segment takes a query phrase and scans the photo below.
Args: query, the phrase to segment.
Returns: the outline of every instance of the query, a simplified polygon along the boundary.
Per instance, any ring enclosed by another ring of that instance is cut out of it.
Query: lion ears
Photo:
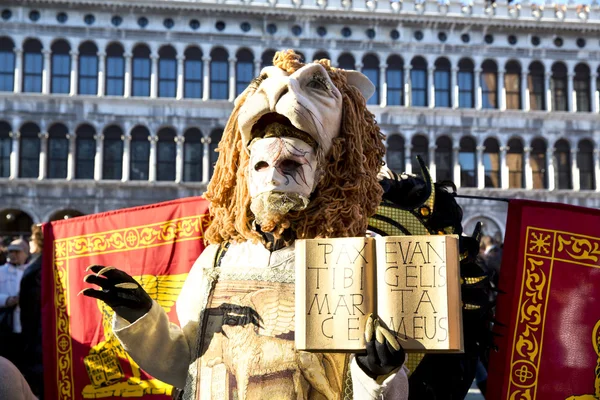
[[[362,73],[358,71],[350,70],[345,70],[346,75],[348,84],[357,88],[362,94],[367,101],[375,92],[375,87],[373,83],[369,79],[369,78]]]

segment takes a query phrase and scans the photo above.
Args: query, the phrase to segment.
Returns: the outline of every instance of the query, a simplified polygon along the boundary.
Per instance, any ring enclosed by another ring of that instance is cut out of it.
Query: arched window
[[[375,91],[371,97],[367,100],[367,104],[372,105],[376,105],[380,104],[379,89],[380,84],[380,80],[379,76],[380,72],[379,61],[377,57],[371,54],[368,54],[363,59],[363,66],[362,73],[372,82],[375,87]]]
[[[485,188],[500,188],[500,183],[501,170],[500,167],[500,154],[498,141],[494,138],[487,138],[484,143],[484,148],[483,161],[485,173]]]
[[[223,132],[223,128],[217,128],[212,131],[210,135],[209,156],[209,174],[211,178],[214,171],[214,166],[217,160],[219,155],[216,151],[219,143],[222,137]]]
[[[543,64],[537,61],[530,63],[529,69],[528,82],[530,109],[533,110],[545,110],[545,92],[544,87],[545,73]]]
[[[387,139],[387,149],[386,160],[388,168],[398,173],[404,172],[405,168],[405,141],[402,136],[397,134],[392,134]]]
[[[203,63],[202,59],[203,55],[201,50],[196,47],[189,47],[185,52],[185,57],[184,72],[185,76],[184,95],[185,98],[194,98],[198,99],[203,97]]]
[[[387,106],[399,106],[404,105],[404,66],[402,58],[392,54],[387,61],[388,67],[386,72],[387,94]]]
[[[236,95],[241,94],[248,86],[254,77],[254,59],[253,55],[248,49],[243,49],[238,52],[236,56],[237,60],[236,65]]]
[[[428,106],[428,96],[427,92],[428,88],[427,77],[427,62],[421,57],[417,57],[412,60],[411,78],[412,94],[412,106]]]
[[[261,58],[261,68],[274,65],[273,64],[273,59],[275,55],[276,51],[271,49],[264,51]]]
[[[436,179],[438,182],[447,180],[452,182],[453,178],[453,172],[452,149],[452,142],[450,138],[446,136],[440,136],[436,141],[435,161],[436,167]]]
[[[555,146],[554,157],[555,155],[557,185],[555,186],[559,189],[572,189],[571,157],[569,144],[565,139],[561,139],[556,142]]]
[[[411,153],[411,157],[412,173],[417,175],[420,174],[420,166],[417,160],[417,156],[420,156],[426,165],[429,165],[429,156],[428,158],[429,150],[428,152],[429,143],[427,137],[418,133],[417,135],[413,136],[411,143],[412,145]]]
[[[69,152],[69,141],[67,137],[68,131],[67,127],[62,124],[54,124],[48,131],[48,141],[47,146],[48,150],[47,161],[47,176],[51,179],[66,179],[67,175],[67,167]]]
[[[172,128],[164,128],[158,131],[157,154],[157,159],[156,164],[157,172],[156,176],[158,181],[175,181],[176,175],[176,145],[175,141],[176,133]]]
[[[24,57],[23,80],[23,92],[36,93],[42,93],[42,88],[43,62],[42,47],[39,41],[30,38],[24,45]]]
[[[355,70],[356,68],[355,63],[355,59],[352,55],[348,53],[343,53],[338,59],[338,67],[342,69],[349,70]]]
[[[590,79],[590,70],[588,66],[582,63],[575,66],[575,74],[573,83],[576,97],[576,102],[577,112],[591,112]]]
[[[51,93],[68,94],[70,90],[70,77],[71,67],[70,46],[65,40],[59,40],[54,43],[51,48],[52,53],[51,70]]]
[[[79,46],[79,79],[78,90],[79,94],[88,95],[97,95],[98,91],[98,50],[96,46],[93,42],[86,42]]]
[[[136,126],[131,132],[130,155],[130,180],[148,180],[149,176],[150,136],[150,134],[147,128],[143,126]]]
[[[509,188],[521,188],[525,187],[524,165],[523,144],[521,140],[517,138],[509,139],[508,146],[509,148],[507,152],[506,160],[509,172]]]
[[[186,182],[201,182],[203,179],[203,152],[202,134],[200,130],[196,128],[189,128],[184,135],[185,140],[184,145],[184,157],[183,180]]]
[[[474,65],[472,61],[468,59],[461,59],[458,65],[459,68],[458,73],[459,99],[459,108],[474,108]]]
[[[96,138],[95,140],[96,131],[91,125],[83,124],[76,129],[76,153],[75,176],[76,179],[94,179],[96,147]]]
[[[504,78],[504,82],[506,97],[506,109],[521,109],[521,67],[519,63],[515,61],[509,61],[505,67],[506,70]]]
[[[532,141],[530,157],[530,163],[532,171],[533,185],[533,189],[543,189],[547,188],[547,176],[546,143],[542,138],[537,138]]]
[[[122,177],[122,168],[123,146],[122,138],[123,134],[122,130],[117,126],[113,125],[108,127],[104,130],[103,151],[103,171],[102,178],[108,180],[120,180]]]
[[[15,56],[14,51],[14,42],[9,38],[3,36],[0,40],[0,91],[12,92],[14,88]]]
[[[477,183],[477,171],[476,148],[475,140],[471,137],[464,137],[460,139],[459,158],[459,162],[461,170],[461,187],[476,187]]]
[[[38,178],[39,174],[39,167],[40,153],[41,149],[39,136],[40,132],[40,128],[36,124],[30,123],[26,123],[21,127],[20,132],[21,136],[20,138],[19,173],[19,177],[24,178]]]
[[[324,51],[319,51],[314,54],[313,59],[315,61],[321,60],[322,59],[326,59],[330,60],[330,57],[328,52]]]
[[[124,53],[123,47],[118,43],[114,43],[109,45],[106,52],[106,86],[105,93],[109,96],[124,96],[124,86],[125,64],[123,55]]]
[[[174,48],[170,46],[163,46],[159,51],[158,74],[158,79],[159,83],[158,92],[158,97],[166,97],[173,98],[176,96],[177,84],[177,67],[176,52]]]
[[[6,178],[10,176],[10,156],[12,149],[12,138],[10,137],[11,127],[8,123],[4,121],[0,121],[0,178]]]
[[[132,96],[146,97],[150,97],[151,68],[150,51],[148,47],[144,45],[137,45],[133,51],[132,87]]]
[[[212,49],[211,55],[210,78],[210,99],[219,100],[228,100],[228,55],[227,51],[221,48]]]
[[[495,62],[491,60],[485,60],[482,65],[482,70],[480,80],[482,95],[482,109],[494,109],[498,108],[497,93],[497,66]]]
[[[594,145],[589,139],[585,139],[580,141],[578,145],[577,164],[579,170],[580,182],[580,190],[595,190],[594,159],[593,150],[594,152]]]
[[[568,111],[568,107],[567,105],[568,101],[567,96],[567,69],[565,65],[560,62],[556,62],[552,67],[551,89],[552,95],[552,111]]]
[[[451,69],[450,62],[445,58],[438,58],[435,63],[434,79],[435,95],[435,107],[450,107],[451,103],[450,71]]]

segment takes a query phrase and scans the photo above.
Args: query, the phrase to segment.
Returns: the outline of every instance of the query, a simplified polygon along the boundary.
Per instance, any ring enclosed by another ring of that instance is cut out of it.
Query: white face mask
[[[249,171],[249,188],[251,199],[267,192],[275,192],[299,195],[307,201],[315,186],[317,167],[317,159],[315,151],[312,147],[300,139],[287,137],[273,137],[254,140],[249,147],[250,154]]]

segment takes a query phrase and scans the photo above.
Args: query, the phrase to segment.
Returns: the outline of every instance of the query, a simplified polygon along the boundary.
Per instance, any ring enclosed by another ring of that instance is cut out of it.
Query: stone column
[[[67,180],[71,180],[75,179],[76,154],[76,135],[74,134],[68,133],[66,136],[69,142],[69,148],[67,164]]]
[[[48,142],[49,134],[46,132],[41,132],[37,135],[40,139],[40,144],[39,167],[39,174],[38,179],[41,180],[47,177],[48,153]]]
[[[521,99],[521,109],[524,111],[530,111],[529,93],[528,82],[528,75],[526,71],[522,71],[521,74],[521,85],[520,89]]]
[[[203,63],[203,95],[202,99],[206,101],[210,99],[210,66],[211,58],[209,57],[205,57],[202,59]]]
[[[533,174],[530,157],[532,149],[531,147],[526,147],[525,146],[523,155],[524,159],[525,186],[525,188],[529,190],[533,189]]]
[[[506,92],[504,82],[505,75],[505,71],[503,70],[499,70],[497,75],[498,79],[498,90],[497,94],[498,98],[498,106],[499,110],[503,111],[506,110]]]
[[[102,180],[103,170],[103,145],[104,135],[98,134],[93,137],[96,141],[95,165],[94,176],[94,181],[98,181]]]
[[[428,149],[429,166],[428,167],[430,171],[430,175],[433,182],[435,182],[437,178],[437,167],[435,158],[435,154],[437,147],[436,145],[430,145]]]
[[[132,54],[128,53],[124,54],[125,63],[124,86],[124,98],[130,98],[132,91]]]
[[[451,108],[455,109],[459,108],[459,95],[458,76],[459,68],[455,67],[452,67],[451,72]]]
[[[12,147],[10,155],[10,174],[9,179],[15,179],[19,177],[19,168],[20,140],[20,136],[21,136],[19,131],[9,132],[9,135],[12,139]]]
[[[70,96],[74,96],[78,94],[78,64],[79,66],[78,59],[79,53],[76,51],[70,51],[71,58],[71,62],[70,85]]]
[[[555,166],[554,159],[554,154],[555,148],[547,148],[546,159],[547,167],[548,189],[551,190],[555,190],[556,186]]]
[[[105,83],[106,79],[105,74],[106,56],[106,52],[97,52],[98,60],[98,81],[97,96],[102,98],[105,94]]]
[[[235,100],[236,94],[236,64],[237,60],[235,58],[231,58],[227,61],[229,61],[229,90],[228,101],[232,102]]]
[[[481,78],[481,74],[482,70],[478,68],[477,67],[474,71],[474,75],[475,77],[474,81],[475,85],[475,109],[480,110],[482,109],[482,97]]]
[[[203,171],[202,169],[203,175],[203,182],[209,182],[210,178],[210,146],[211,140],[210,136],[205,136],[200,140],[203,144]]]
[[[567,111],[572,112],[576,112],[577,110],[574,93],[573,85],[574,75],[570,70],[567,76]]]
[[[544,83],[545,97],[545,110],[549,112],[550,111],[552,111],[552,99],[551,82],[552,72],[546,72],[545,77]]]
[[[157,54],[151,54],[150,59],[151,57],[151,65],[150,88],[150,98],[155,98],[157,97],[158,89],[158,62],[159,58]]]
[[[572,186],[573,190],[578,191],[580,190],[580,173],[579,168],[577,162],[577,157],[578,149],[576,148],[572,148],[571,151],[571,166],[572,182]]]
[[[176,99],[179,100],[183,99],[184,95],[184,66],[185,56],[177,56],[177,80]]]
[[[179,135],[174,138],[176,145],[176,173],[175,182],[180,184],[183,180],[184,158],[184,147],[185,137]]]
[[[382,107],[386,107],[387,105],[387,65],[383,63],[380,67],[380,106]]]
[[[14,90],[13,88],[14,93],[20,93],[22,90],[23,63],[23,50],[20,48],[14,48],[15,58],[14,82]]]
[[[44,63],[43,61],[42,82],[42,94],[50,94],[51,70],[51,54],[50,50],[43,50],[43,55]]]
[[[262,61],[259,57],[259,59],[254,60],[254,71],[253,75],[257,78],[260,74],[261,70]]]
[[[130,163],[131,155],[131,140],[132,138],[130,134],[122,135],[123,144],[123,148],[122,171],[122,182],[126,182],[130,180],[130,171],[131,161]]]
[[[592,72],[590,77],[590,81],[591,107],[591,112],[596,113],[600,112],[599,98],[598,94],[597,81],[598,75],[596,72]]]
[[[149,181],[152,182],[156,181],[157,159],[157,145],[158,137],[152,134],[147,138],[150,142],[149,165]]]
[[[435,106],[435,87],[434,76],[435,68],[433,67],[429,67],[428,70],[428,79],[427,77],[428,85],[428,89],[429,105],[428,103],[429,108],[434,108]]]
[[[483,159],[485,148],[485,146],[476,146],[476,163],[477,161],[476,170],[477,177],[476,180],[476,187],[479,189],[485,189],[485,168],[484,164]]]
[[[454,182],[457,188],[461,188],[461,170],[459,161],[459,157],[460,147],[456,146],[455,145],[452,149],[452,154],[453,172]]]
[[[509,189],[509,171],[506,158],[507,158],[507,152],[510,148],[507,146],[501,146],[499,150],[500,150],[500,169],[501,177],[500,175],[501,180],[500,187],[503,189]]]
[[[600,148],[595,148],[594,151],[593,155],[594,159],[594,170],[595,186],[595,190],[596,192],[600,192]]]
[[[410,74],[412,69],[411,65],[404,65],[404,103],[405,107],[410,107],[412,104],[412,87]]]

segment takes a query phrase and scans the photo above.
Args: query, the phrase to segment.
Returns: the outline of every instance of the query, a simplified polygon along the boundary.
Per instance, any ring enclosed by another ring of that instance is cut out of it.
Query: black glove
[[[102,290],[87,288],[81,291],[83,295],[101,300],[114,310],[117,315],[132,323],[139,319],[151,309],[152,305],[152,299],[147,293],[131,276],[124,272],[113,267],[106,267],[98,265],[92,265],[85,270],[94,272],[94,275],[85,275],[84,282],[93,284],[102,288]]]
[[[370,378],[375,379],[379,376],[388,374],[397,368],[402,366],[405,360],[405,353],[394,334],[379,324],[377,319],[374,321],[370,315],[366,322],[365,337],[367,342],[366,347],[366,354],[357,354],[356,359],[358,365]]]

